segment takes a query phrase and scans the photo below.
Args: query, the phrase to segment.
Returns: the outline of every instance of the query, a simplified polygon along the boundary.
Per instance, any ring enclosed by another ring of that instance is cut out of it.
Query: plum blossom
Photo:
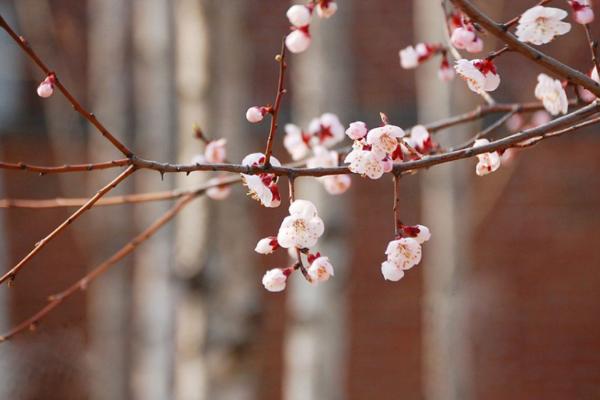
[[[327,281],[330,277],[334,275],[334,270],[332,265],[330,262],[328,257],[323,256],[319,256],[313,260],[307,270],[308,274],[311,278],[313,283],[318,283]]]
[[[381,269],[382,274],[385,280],[393,281],[394,282],[398,281],[404,277],[405,273],[403,269],[394,263],[389,261],[382,262]]]
[[[385,155],[392,153],[397,147],[400,142],[397,140],[405,136],[404,130],[397,126],[387,124],[383,126],[373,129],[368,132],[366,140],[367,144],[371,146],[373,152],[377,152],[381,159],[385,158]]]
[[[283,270],[279,268],[274,268],[266,272],[262,279],[262,283],[266,290],[273,292],[280,292],[284,290],[286,286],[288,276],[290,272],[289,270]]]
[[[297,248],[308,248],[316,245],[318,238],[324,233],[324,225],[322,219],[318,216],[316,208],[312,202],[305,200],[296,200],[289,206],[289,213],[291,214],[284,219],[279,229],[277,240],[280,246],[284,248],[296,247]]]
[[[50,97],[53,93],[54,91],[54,87],[56,83],[56,78],[54,74],[49,74],[39,85],[37,89],[37,93],[39,97],[46,98]]]
[[[559,114],[566,114],[568,110],[568,99],[566,93],[560,80],[553,79],[544,73],[538,75],[538,83],[535,89],[535,97],[543,102],[544,108],[551,114],[555,116]]]
[[[272,253],[280,247],[276,237],[272,236],[269,236],[258,241],[258,242],[255,248],[255,251],[260,254],[270,254]]]
[[[584,88],[580,86],[577,87],[577,88],[579,96],[582,100],[589,103],[596,99],[596,96],[591,92]],[[594,67],[591,72],[588,73],[588,76],[595,81],[600,83],[600,80],[596,68]]]
[[[346,130],[346,135],[353,140],[356,140],[361,139],[366,136],[368,131],[367,127],[365,123],[361,121],[355,121],[357,122],[352,122]]]
[[[311,146],[322,145],[326,147],[330,147],[338,143],[344,139],[345,132],[344,127],[337,116],[332,113],[323,113],[320,117],[312,119],[310,123],[309,122],[308,132],[311,137],[310,142]]]
[[[247,110],[246,115],[246,119],[251,123],[257,123],[261,122],[264,118],[265,115],[269,112],[269,108],[267,107],[252,106]]]
[[[569,3],[573,11],[573,16],[576,22],[580,24],[588,24],[594,21],[594,12],[591,4],[591,0],[570,0]]]
[[[483,41],[477,34],[472,24],[467,24],[467,25],[459,27],[453,30],[451,37],[451,42],[454,47],[458,49],[463,49],[470,53],[475,53],[483,51]]]
[[[336,195],[342,194],[346,192],[350,188],[351,184],[351,177],[348,175],[336,175],[332,176],[323,177],[323,184],[326,190],[329,194]]]
[[[436,54],[440,51],[442,47],[438,44],[428,43],[420,43],[415,46],[409,46],[399,51],[400,63],[403,69],[414,69],[420,64],[426,61]]]
[[[206,146],[204,155],[207,162],[212,163],[221,163],[225,161],[226,153],[226,139],[223,138],[218,140],[209,142]]]
[[[430,134],[424,125],[416,125],[411,129],[410,134],[408,141],[409,145],[421,153],[425,153],[429,152],[432,148],[433,144]]]
[[[554,39],[554,37],[568,33],[572,29],[570,24],[561,20],[567,17],[568,13],[562,9],[550,7],[546,7],[538,5],[529,9],[523,13],[519,20],[516,32],[517,37],[520,41],[540,45],[548,43]]]
[[[287,49],[293,53],[299,53],[303,52],[309,48],[311,41],[311,37],[308,25],[300,28],[295,28],[286,36],[285,43]]]
[[[365,149],[362,144],[355,142],[353,149],[345,158],[344,162],[349,164],[348,168],[352,172],[363,176],[367,176],[371,179],[379,179],[384,173],[384,167],[381,162],[382,161],[375,152]]]
[[[457,61],[455,67],[456,71],[467,83],[469,88],[473,91],[479,94],[485,91],[493,91],[497,89],[500,83],[500,79],[495,66],[491,60],[484,59],[482,60],[477,59],[471,60],[462,59]]]
[[[478,162],[476,166],[476,174],[479,176],[483,176],[495,171],[500,167],[501,163],[501,158],[497,151],[493,151],[495,152],[478,154],[476,157],[478,158]],[[485,139],[477,139],[474,143],[474,148],[489,144],[489,140]]]
[[[338,8],[338,6],[336,2],[331,0],[322,0],[317,4],[316,8],[317,14],[320,18],[329,18],[333,16],[336,12]]]
[[[284,137],[284,146],[291,156],[293,160],[299,160],[305,157],[309,154],[310,150],[309,143],[310,139],[309,135],[304,133],[301,128],[293,124],[286,124],[284,128],[286,134]]]
[[[209,185],[215,185],[207,189],[206,194],[208,197],[214,200],[223,200],[229,196],[231,192],[231,188],[230,185],[223,184],[225,178],[219,177],[210,179],[207,183]]]
[[[455,74],[454,70],[450,65],[448,59],[444,56],[441,63],[440,67],[438,70],[438,78],[443,82],[448,82],[454,79]]]
[[[244,184],[248,187],[250,196],[261,203],[264,207],[274,208],[279,206],[281,202],[280,196],[276,182],[278,178],[273,174],[263,173],[265,174],[248,175],[250,174],[241,174]],[[246,156],[242,161],[242,165],[249,166],[256,166],[264,164],[265,156],[261,153],[253,153]],[[276,166],[281,166],[280,162],[275,157],[271,156],[270,161],[271,165]]]
[[[286,15],[291,25],[297,27],[302,27],[306,26],[310,24],[311,16],[311,10],[307,6],[303,5],[296,4],[291,6],[286,13]]]
[[[402,238],[389,242],[385,253],[388,257],[388,261],[394,263],[402,269],[407,270],[418,264],[421,260],[422,254],[421,244],[414,238],[406,237],[408,238]]]

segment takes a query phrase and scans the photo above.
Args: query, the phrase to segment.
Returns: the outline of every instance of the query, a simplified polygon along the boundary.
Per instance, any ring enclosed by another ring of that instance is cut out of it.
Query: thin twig
[[[0,285],[6,281],[11,282],[15,279],[16,275],[26,264],[29,261],[54,238],[64,230],[64,229],[88,210],[101,198],[129,176],[136,170],[136,166],[130,166],[107,185],[101,189],[74,213],[50,233],[40,241],[36,243],[34,248],[10,270],[0,277]]]
[[[86,290],[89,285],[108,270],[134,251],[139,245],[143,243],[151,237],[163,226],[171,220],[188,204],[198,196],[193,194],[189,194],[182,198],[170,209],[145,230],[124,246],[107,260],[99,265],[67,289],[57,294],[50,296],[46,305],[36,313],[16,326],[3,336],[0,336],[0,343],[8,340],[17,335],[26,331],[34,329],[47,315],[64,301],[69,298],[77,292]]]
[[[394,221],[394,234],[396,238],[400,235],[401,222],[400,215],[400,183],[401,175],[393,175],[394,191],[394,203],[393,207]]]
[[[594,41],[591,30],[591,26],[589,24],[585,24],[584,26],[588,43],[590,50],[593,64],[596,69],[597,73],[599,73],[600,75],[600,60],[599,60],[597,52],[598,43],[595,39]]]
[[[493,123],[484,129],[479,132],[470,139],[464,143],[460,145],[452,147],[452,150],[460,149],[471,146],[475,141],[481,138],[484,138],[490,134],[504,124],[509,119],[513,116],[518,113],[518,109],[514,109],[507,113],[498,119]]]
[[[131,157],[134,153],[116,138],[95,116],[94,114],[86,110],[75,98],[60,81],[56,76],[55,85],[78,113],[79,113],[87,120],[116,148],[127,157]],[[26,40],[21,36],[17,35],[15,31],[8,24],[0,14],[0,25],[9,35],[14,41],[33,61],[44,73],[45,75],[56,74],[47,67],[45,63],[41,60]]]
[[[281,101],[286,91],[284,87],[285,72],[287,67],[286,60],[286,52],[285,39],[282,39],[281,50],[276,59],[280,64],[277,92],[274,104],[270,111],[271,119],[270,129],[266,145],[264,165],[269,166],[274,140],[278,125],[278,117],[281,105]]]
[[[0,169],[19,170],[37,173],[41,175],[62,173],[81,172],[85,172],[115,168],[131,165],[132,161],[128,158],[99,163],[78,164],[58,166],[44,166],[32,165],[19,162],[20,163],[14,163],[0,162]]]

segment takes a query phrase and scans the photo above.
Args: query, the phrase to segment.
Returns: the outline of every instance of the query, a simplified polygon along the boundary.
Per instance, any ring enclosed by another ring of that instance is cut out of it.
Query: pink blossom
[[[329,18],[333,16],[336,12],[338,8],[338,6],[336,2],[331,0],[322,0],[317,4],[316,8],[317,14],[320,18]]]
[[[268,111],[269,110],[265,107],[253,106],[248,109],[246,113],[246,119],[251,123],[256,123],[261,122]]]
[[[367,127],[365,123],[361,121],[357,121],[356,122],[352,122],[349,126],[345,133],[349,137],[353,140],[357,140],[362,138],[366,136],[368,131]]]
[[[316,245],[318,238],[324,233],[324,225],[322,219],[318,216],[316,207],[310,201],[304,200],[296,200],[289,206],[289,211],[290,215],[285,218],[281,225],[277,236],[277,240],[280,246],[284,248],[296,247],[297,248],[308,248]]]
[[[476,93],[481,93],[485,91],[493,91],[497,89],[500,83],[500,78],[492,61],[486,59],[482,60],[477,59],[471,60],[462,59],[457,61],[455,67],[456,71],[467,83],[469,88]]]
[[[311,18],[311,10],[306,6],[297,4],[290,7],[286,13],[287,18],[292,25],[296,27],[303,27],[309,25]]]
[[[285,289],[288,275],[281,269],[277,268],[273,268],[275,269],[268,270],[263,277],[262,283],[266,290],[273,292],[280,292]]]
[[[293,53],[299,53],[303,52],[309,48],[311,42],[311,38],[310,34],[308,30],[308,26],[300,28],[295,29],[290,33],[288,34],[285,40],[286,47]]]
[[[205,149],[205,159],[210,163],[221,163],[225,161],[226,155],[226,149],[225,147],[226,143],[226,139],[222,139],[224,138],[218,140],[209,142]]]
[[[501,164],[501,160],[500,156],[497,151],[493,151],[495,152],[478,154],[476,157],[478,158],[478,163],[476,167],[476,174],[479,176],[483,176],[495,171],[499,168]],[[490,143],[488,139],[477,139],[473,146],[474,148],[486,145]]]

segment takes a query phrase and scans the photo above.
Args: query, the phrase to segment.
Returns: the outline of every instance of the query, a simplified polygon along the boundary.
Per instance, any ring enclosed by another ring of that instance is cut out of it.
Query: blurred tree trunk
[[[348,272],[348,244],[344,234],[348,229],[346,214],[349,208],[346,197],[335,197],[328,194],[320,183],[313,179],[298,179],[297,197],[314,201],[326,225],[325,236],[319,241],[318,248],[321,253],[330,257],[335,269],[335,277],[318,287],[311,286],[299,276],[295,276],[290,286],[288,297],[289,322],[286,328],[285,347],[284,398],[288,400],[299,400],[342,399],[347,397],[345,391],[345,362],[347,340],[346,320],[347,316],[345,291]],[[293,121],[306,128],[311,119],[325,112],[334,112],[345,125],[353,110],[352,97],[352,75],[350,57],[350,29],[352,17],[352,1],[345,0],[334,18],[320,22],[316,16],[311,27],[314,39],[308,51],[300,57],[293,57],[291,65],[290,93],[293,99]]]
[[[421,175],[422,199],[422,223],[430,227],[433,234],[432,240],[426,244],[426,256],[423,270],[424,278],[423,342],[424,362],[423,378],[425,398],[439,400],[451,399],[467,400],[472,397],[472,375],[468,332],[470,328],[466,317],[467,303],[466,283],[470,266],[470,193],[467,185],[473,172],[472,165],[451,165],[438,166]],[[450,92],[450,85],[441,82],[436,78],[439,61],[435,59],[417,70],[417,99],[420,121],[427,122],[446,117],[453,112],[467,108],[474,100],[481,101],[462,87],[457,87],[458,96],[453,97]],[[444,37],[444,18],[439,0],[414,0],[416,41],[438,41]],[[460,143],[468,137],[460,131],[468,132],[463,126],[444,136],[452,139],[452,143]]]
[[[174,302],[171,280],[171,267],[174,262],[172,247],[174,229],[168,224],[136,251],[134,258],[133,297],[132,386],[132,398],[147,400],[170,399],[172,394],[172,378]],[[133,56],[136,150],[139,154],[157,160],[174,160],[175,131],[174,112],[175,100],[173,82],[173,39],[172,12],[169,0],[134,0],[133,4]],[[159,173],[142,171],[135,175],[136,192],[148,192],[172,188],[172,176],[164,175],[164,181]],[[159,202],[136,206],[135,218],[138,229],[149,225],[169,208],[169,204]]]
[[[212,400],[243,400],[256,398],[257,371],[251,351],[255,339],[259,296],[256,269],[249,255],[256,243],[250,208],[256,206],[242,196],[236,194],[225,201],[212,203],[209,225],[210,235],[207,248],[211,250],[201,277],[203,302],[205,306],[206,326],[202,352],[206,361],[206,398]],[[211,91],[214,101],[211,114],[214,119],[209,136],[214,138],[223,137],[228,141],[228,159],[240,161],[244,155],[256,149],[256,141],[247,137],[248,126],[244,116],[250,102],[248,93],[251,82],[252,50],[253,43],[246,39],[245,24],[248,5],[247,0],[231,0],[226,2],[211,0],[211,48],[216,50],[211,55],[213,70],[211,77],[214,86]]]
[[[91,108],[108,129],[127,142],[132,142],[131,128],[132,124],[130,82],[131,77],[129,59],[130,8],[126,0],[88,0],[88,79]],[[129,365],[128,339],[130,310],[131,259],[124,259],[119,267],[109,272],[89,289],[89,300],[91,346],[90,367],[94,371],[91,390],[93,400],[128,399]],[[86,237],[90,266],[96,265],[129,240],[133,233],[131,207],[116,207],[109,209],[99,209],[90,214],[90,226]],[[88,160],[110,160],[117,156],[116,152],[94,128],[89,127]],[[93,193],[112,178],[114,171],[88,174],[87,193]],[[116,190],[123,191],[122,186]]]
[[[207,255],[207,237],[209,229],[209,202],[205,196],[191,204],[181,213],[176,223],[176,259],[175,272],[179,286],[176,311],[175,398],[179,400],[206,400],[206,364],[203,352],[206,329],[206,311],[198,281]],[[203,145],[193,134],[193,124],[198,123],[202,130],[208,134],[213,132],[214,123],[210,111],[210,32],[213,27],[213,18],[208,0],[175,0],[176,38],[176,85],[178,97],[178,126],[179,132],[178,161],[189,162],[193,156],[202,152]],[[188,176],[181,174],[177,177],[177,187],[194,187],[207,180],[206,175],[197,173]]]

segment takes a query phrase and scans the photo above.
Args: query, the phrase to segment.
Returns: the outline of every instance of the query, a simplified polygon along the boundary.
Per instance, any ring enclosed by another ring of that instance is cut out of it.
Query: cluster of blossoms
[[[334,15],[337,10],[337,2],[330,0],[319,0],[316,4],[312,2],[307,5],[294,5],[289,8],[286,15],[291,25],[290,27],[291,31],[287,36],[285,40],[285,44],[289,51],[293,53],[300,53],[305,51],[309,46],[311,42],[310,25],[314,10],[320,18],[329,18]]]
[[[448,24],[450,31],[451,29],[450,40],[451,44],[457,49],[463,50],[463,49],[470,53],[478,53],[482,51],[484,46],[484,42],[478,34],[475,27],[465,16],[455,11],[450,17]]]
[[[258,201],[264,206],[268,208],[275,208],[279,206],[281,202],[281,198],[279,192],[277,184],[278,177],[274,174],[266,173],[253,175],[245,174],[241,174],[243,182],[247,187],[249,191],[249,195],[254,199]],[[264,165],[266,159],[264,153],[253,153],[246,156],[242,161],[242,165],[254,167]],[[275,157],[271,156],[269,161],[272,166],[281,166],[281,163]]]
[[[405,272],[420,263],[422,256],[422,252],[421,245],[430,239],[431,235],[430,230],[426,227],[422,225],[414,226],[401,226],[399,236],[394,240],[389,242],[386,250],[387,260],[381,264],[381,271],[385,280],[394,281],[398,281],[404,276]]]
[[[327,281],[334,273],[333,267],[328,258],[318,253],[311,253],[310,248],[316,246],[318,239],[324,234],[324,223],[318,215],[316,207],[309,200],[294,200],[289,208],[289,216],[285,217],[280,227],[277,235],[261,239],[257,244],[255,251],[261,254],[270,254],[282,247],[295,254],[297,261],[293,266],[286,268],[275,268],[267,271],[262,280],[263,285],[268,291],[275,292],[283,291],[286,287],[287,279],[295,270],[300,269],[310,283],[316,284]],[[308,269],[304,265],[303,254],[308,264]]]
[[[441,54],[442,58],[438,74],[439,79],[446,82],[452,80],[454,77],[454,72],[448,60],[446,50],[441,44],[425,43],[420,43],[414,46],[409,46],[399,51],[400,63],[403,69],[412,69],[416,68],[421,64],[425,62],[437,54]]]
[[[291,156],[293,160],[299,160],[309,157],[307,161],[307,167],[312,168],[324,168],[335,167],[339,165],[339,153],[329,149],[344,139],[344,128],[336,115],[331,113],[326,113],[310,121],[308,128],[305,132],[295,124],[286,124],[285,129],[284,146]],[[329,194],[340,194],[345,192],[351,185],[351,178],[347,175],[335,175],[318,178]]]
[[[369,130],[364,122],[358,121],[351,123],[345,134],[354,140],[352,151],[346,156],[345,160],[351,172],[374,179],[379,179],[384,173],[391,172],[395,161],[402,161],[407,157],[419,159],[423,153],[428,153],[434,148],[434,144],[428,131],[423,125],[418,125],[412,128],[410,136],[400,127],[388,124],[386,116],[381,115],[385,125]]]

